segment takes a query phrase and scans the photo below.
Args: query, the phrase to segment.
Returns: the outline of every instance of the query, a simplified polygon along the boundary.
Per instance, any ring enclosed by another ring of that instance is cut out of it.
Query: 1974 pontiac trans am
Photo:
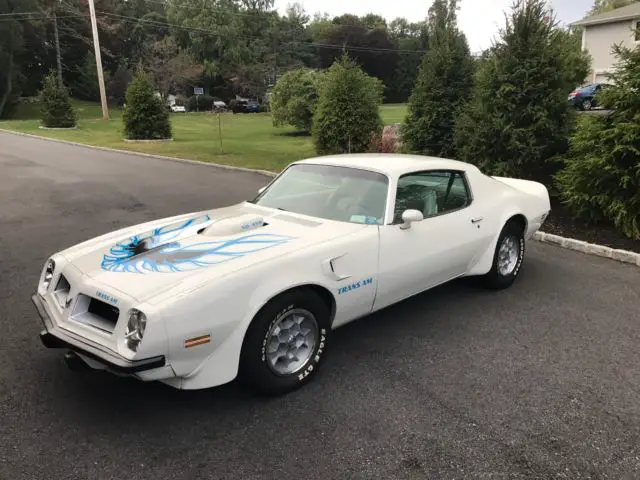
[[[67,349],[65,359],[71,368],[100,369],[146,381],[158,380],[179,389],[200,389],[224,384],[238,377],[260,392],[279,395],[304,385],[316,375],[331,345],[332,329],[458,277],[475,276],[492,289],[508,288],[520,273],[526,241],[541,227],[550,210],[549,192],[542,184],[525,180],[487,176],[471,164],[442,158],[389,154],[352,154],[313,158],[292,163],[253,198],[240,204],[167,218],[108,233],[55,254],[46,260],[33,301],[45,326],[39,336],[46,347]]]

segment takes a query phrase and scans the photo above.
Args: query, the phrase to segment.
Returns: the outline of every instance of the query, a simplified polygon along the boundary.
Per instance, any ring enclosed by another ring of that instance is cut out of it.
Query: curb
[[[131,155],[135,155],[162,160],[197,165],[210,167],[235,171],[241,171],[251,173],[256,173],[271,177],[275,177],[277,173],[265,170],[247,168],[201,161],[192,160],[175,157],[152,154],[129,150],[89,145],[87,144],[37,135],[0,128],[0,132],[54,142],[70,145],[83,147],[98,150]]]
[[[572,250],[594,256],[597,256],[610,259],[640,267],[640,253],[633,252],[590,243],[583,241],[542,232],[536,232],[533,238],[542,243],[548,243],[556,245],[566,249]]]
[[[590,255],[610,259],[640,267],[640,253],[633,252],[609,247],[538,231],[534,234],[533,239],[543,243],[549,243],[567,249],[576,251]],[[176,157],[158,155],[113,148],[94,146],[76,142],[51,138],[0,128],[0,132],[77,146],[116,153],[135,155],[162,160],[195,165],[205,166],[227,170],[261,174],[270,177],[275,177],[277,173],[264,170],[255,169],[184,159]]]

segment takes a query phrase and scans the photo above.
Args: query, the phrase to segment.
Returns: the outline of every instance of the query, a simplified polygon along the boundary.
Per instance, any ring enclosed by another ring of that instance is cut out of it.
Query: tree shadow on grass
[[[293,138],[300,137],[311,137],[311,133],[310,132],[300,131],[291,131],[287,132],[282,132],[276,133],[273,135],[284,137],[289,137]]]

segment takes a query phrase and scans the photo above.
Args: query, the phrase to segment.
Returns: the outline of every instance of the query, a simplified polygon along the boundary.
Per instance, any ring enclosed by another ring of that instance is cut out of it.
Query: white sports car
[[[43,321],[42,341],[46,347],[66,349],[69,367],[101,369],[147,381],[157,380],[180,389],[198,389],[221,385],[238,377],[261,392],[275,394],[290,391],[310,381],[318,370],[331,343],[333,329],[457,277],[478,276],[491,288],[509,287],[520,272],[526,241],[541,227],[550,210],[549,194],[542,184],[525,180],[485,176],[476,166],[448,159],[392,154],[353,154],[314,158],[292,163],[251,200],[231,206],[158,220],[109,233],[57,253],[46,261],[33,300]]]

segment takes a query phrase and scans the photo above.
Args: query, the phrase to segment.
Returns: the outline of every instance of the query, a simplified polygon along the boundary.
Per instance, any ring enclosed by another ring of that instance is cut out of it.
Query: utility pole
[[[109,119],[109,115],[107,103],[103,72],[101,58],[100,46],[99,42],[97,24],[95,11],[94,0],[88,0],[90,10],[95,56],[99,85],[103,117],[104,121]]]
[[[58,23],[57,20],[56,6],[54,4],[53,14],[54,36],[56,52],[56,57],[58,78],[58,82],[60,87],[64,86],[63,85],[61,54],[59,39]]]

